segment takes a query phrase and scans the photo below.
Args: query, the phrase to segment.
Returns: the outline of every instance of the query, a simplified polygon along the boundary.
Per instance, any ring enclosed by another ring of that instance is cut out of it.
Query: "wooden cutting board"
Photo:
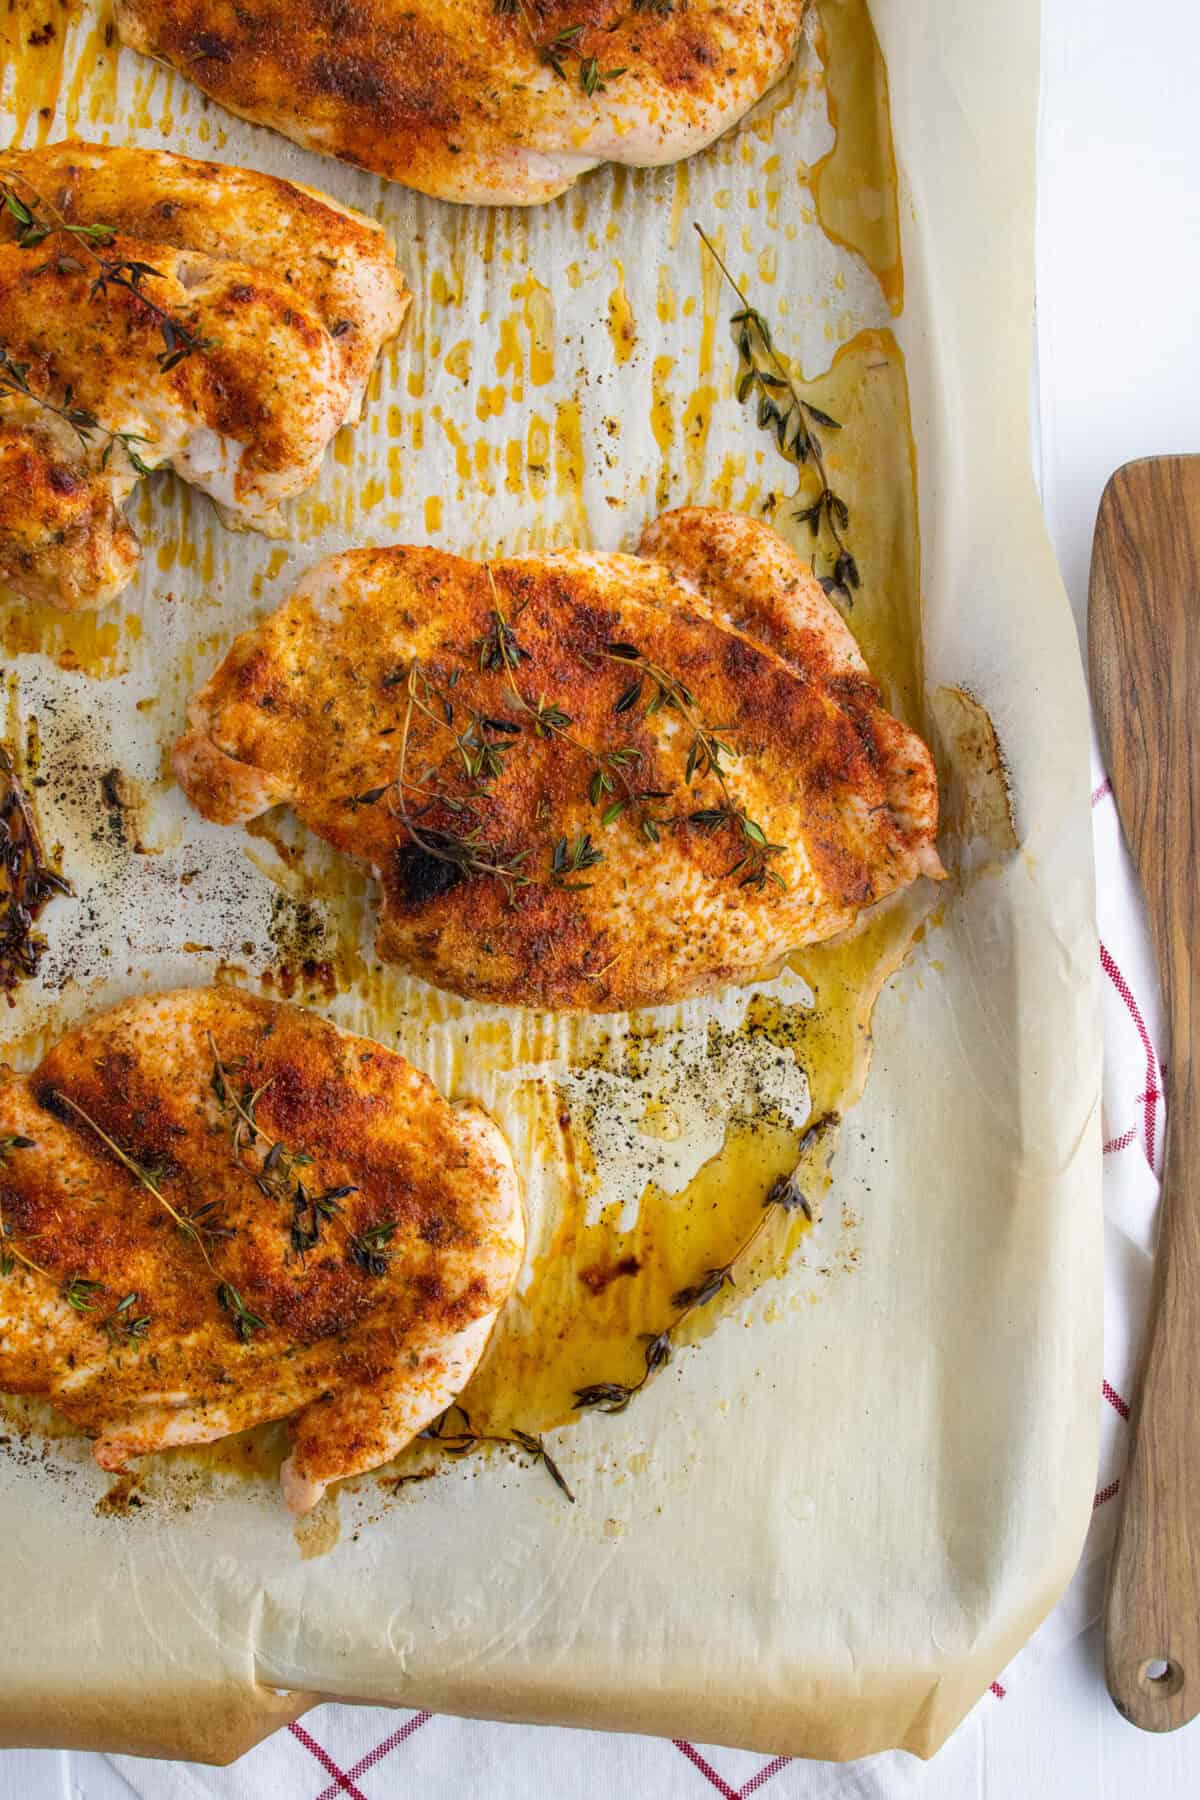
[[[1164,1075],[1167,1117],[1160,1237],[1151,1320],[1139,1391],[1131,1418],[1132,1450],[1121,1484],[1121,1514],[1111,1570],[1106,1625],[1106,1667],[1109,1690],[1121,1713],[1142,1728],[1166,1732],[1200,1713],[1200,1053],[1200,945],[1200,456],[1151,459],[1127,465],[1114,475],[1101,501],[1091,571],[1089,645],[1092,691],[1118,811],[1143,884],[1165,999],[1167,1034]]]

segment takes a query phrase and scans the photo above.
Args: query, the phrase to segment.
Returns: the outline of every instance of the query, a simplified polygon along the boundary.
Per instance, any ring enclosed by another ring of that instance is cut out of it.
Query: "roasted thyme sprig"
[[[0,199],[19,227],[17,241],[19,248],[36,248],[55,235],[66,235],[97,269],[89,290],[89,299],[104,298],[111,286],[124,289],[156,317],[164,348],[156,357],[161,372],[168,373],[189,356],[217,348],[217,341],[194,332],[144,291],[146,280],[163,278],[160,270],[140,260],[105,255],[116,239],[115,228],[101,224],[74,224],[34,186],[26,174],[0,162]],[[54,260],[60,271],[77,261],[60,256]],[[32,205],[17,192],[17,183],[34,197]]]
[[[66,388],[61,405],[33,389],[28,380],[30,363],[16,361],[4,345],[0,343],[0,395],[7,394],[24,398],[39,408],[58,417],[69,425],[84,448],[89,448],[97,433],[105,440],[100,462],[101,469],[107,469],[114,449],[119,444],[135,471],[143,477],[154,473],[134,446],[151,441],[143,434],[112,430],[103,424],[91,410],[74,404],[72,389]]]
[[[558,1466],[547,1449],[543,1438],[514,1427],[508,1434],[479,1432],[474,1429],[469,1416],[460,1403],[454,1403],[420,1434],[422,1438],[436,1442],[451,1456],[463,1456],[478,1446],[488,1444],[514,1446],[545,1467],[552,1480],[570,1503],[574,1504],[575,1496]],[[460,1427],[454,1428],[447,1423],[454,1413],[463,1421]]]
[[[694,1312],[710,1304],[727,1285],[735,1285],[735,1269],[749,1256],[776,1212],[801,1212],[811,1223],[814,1212],[794,1173],[778,1178],[766,1195],[762,1216],[726,1263],[720,1267],[708,1269],[696,1283],[682,1289],[673,1296],[673,1306],[679,1309],[674,1319],[660,1332],[646,1336],[643,1372],[635,1383],[600,1382],[578,1389],[574,1396],[575,1407],[613,1413],[622,1412],[660,1369],[671,1360],[674,1335]],[[797,1165],[841,1122],[838,1113],[825,1114],[806,1130],[798,1148]]]
[[[397,1220],[379,1221],[356,1234],[347,1233],[352,1260],[368,1274],[374,1277],[382,1277],[386,1272],[392,1253],[390,1246],[397,1227]]]
[[[234,1234],[217,1222],[217,1202],[208,1202],[191,1214],[182,1213],[167,1199],[160,1185],[164,1173],[163,1168],[142,1163],[119,1145],[77,1102],[60,1090],[52,1090],[51,1097],[55,1105],[64,1105],[84,1123],[136,1182],[157,1201],[172,1219],[183,1237],[197,1246],[208,1265],[212,1269],[209,1246]]]
[[[53,896],[71,894],[69,883],[47,863],[36,820],[8,752],[0,744],[0,994],[14,987],[18,980],[35,975],[43,946],[34,933],[35,918]]]
[[[824,528],[834,545],[831,571],[819,579],[827,595],[840,594],[849,606],[862,580],[845,536],[851,518],[844,500],[832,489],[817,428],[840,431],[840,423],[807,400],[799,391],[774,347],[770,328],[763,314],[753,307],[705,230],[696,222],[694,229],[742,305],[731,319],[742,367],[736,390],[739,404],[757,397],[757,426],[771,431],[782,454],[801,468],[811,464],[820,482],[817,499],[793,514],[797,521],[808,524],[814,541]]]
[[[422,665],[416,685],[410,687],[416,708],[437,728],[446,730],[452,738],[474,795],[482,795],[504,772],[508,757],[516,747],[522,728],[510,720],[492,717],[468,708],[468,725],[464,732],[457,731],[455,701],[450,694],[442,690]]]
[[[504,772],[506,757],[516,749],[522,728],[515,723],[472,711],[467,733],[456,731],[454,700],[440,689],[416,658],[408,667],[406,712],[401,737],[399,770],[393,782],[354,797],[355,805],[374,805],[385,797],[420,850],[469,874],[491,874],[502,880],[510,901],[518,888],[544,883],[529,867],[531,853],[527,849],[501,861],[493,857],[472,803],[486,794],[487,787]],[[572,720],[560,706],[543,698],[535,704],[527,700],[516,683],[515,672],[528,653],[521,648],[496,596],[496,603],[479,651],[481,671],[503,671],[520,710],[530,717],[538,734],[576,743],[567,730]],[[418,711],[452,737],[472,789],[466,797],[440,792],[406,780],[413,711]],[[572,841],[561,837],[551,849],[547,884],[573,890],[590,885],[570,878],[605,859],[587,833]],[[465,829],[455,831],[426,824],[426,815],[438,805],[462,819]],[[408,805],[405,791],[426,797],[430,805],[415,814]]]
[[[695,809],[678,819],[663,820],[646,815],[641,823],[644,834],[653,842],[659,842],[662,826],[689,824],[704,831],[731,829],[737,837],[740,854],[724,874],[740,876],[739,886],[762,888],[768,880],[782,890],[787,886],[780,872],[772,866],[772,859],[782,854],[785,847],[769,841],[761,825],[747,815],[731,791],[724,759],[738,754],[722,735],[729,728],[708,726],[689,687],[629,643],[609,643],[602,653],[606,658],[634,666],[639,671],[615,703],[614,712],[629,712],[645,701],[645,718],[666,706],[677,711],[692,732],[685,772],[686,785],[710,776],[719,786],[722,805]]]
[[[256,1143],[260,1130],[255,1113],[257,1102],[270,1084],[266,1083],[255,1089],[248,1083],[243,1083],[240,1097],[232,1081],[230,1071],[223,1061],[211,1031],[207,1036],[214,1063],[209,1083],[222,1111],[232,1116],[231,1133],[235,1158],[240,1158],[243,1148]]]

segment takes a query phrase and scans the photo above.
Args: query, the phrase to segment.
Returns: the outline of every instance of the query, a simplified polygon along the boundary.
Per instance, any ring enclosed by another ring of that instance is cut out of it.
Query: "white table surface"
[[[1200,6],[1193,0],[1045,0],[1038,279],[1038,455],[1047,515],[1077,618],[1084,620],[1091,534],[1101,488],[1115,466],[1138,455],[1200,450]],[[1104,1690],[1099,1632],[1094,1628],[1002,1701],[989,1696],[925,1772],[916,1792],[925,1800],[1200,1800],[1200,1723],[1164,1738],[1143,1735],[1119,1719]],[[101,1759],[46,1752],[0,1751],[0,1800],[116,1800],[130,1791]]]

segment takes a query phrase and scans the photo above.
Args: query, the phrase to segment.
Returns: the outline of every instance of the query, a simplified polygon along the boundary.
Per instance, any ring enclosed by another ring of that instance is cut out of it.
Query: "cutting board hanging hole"
[[[1153,1658],[1143,1662],[1139,1671],[1139,1679],[1142,1685],[1152,1693],[1165,1697],[1174,1695],[1180,1691],[1184,1682],[1183,1670],[1174,1661],[1162,1658]]]

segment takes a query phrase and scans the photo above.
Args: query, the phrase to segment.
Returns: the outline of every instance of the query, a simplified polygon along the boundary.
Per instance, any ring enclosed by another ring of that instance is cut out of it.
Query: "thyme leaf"
[[[76,1312],[85,1314],[97,1311],[98,1303],[94,1297],[105,1286],[102,1282],[72,1275],[62,1286],[60,1291],[63,1297]]]
[[[238,1290],[229,1282],[221,1282],[216,1289],[216,1297],[220,1306],[231,1314],[237,1336],[244,1343],[248,1343],[256,1332],[267,1328],[267,1322],[247,1308]]]
[[[397,1220],[386,1220],[370,1226],[360,1232],[349,1236],[350,1255],[353,1261],[370,1276],[380,1278],[386,1274],[392,1252],[389,1246],[397,1228]]]

